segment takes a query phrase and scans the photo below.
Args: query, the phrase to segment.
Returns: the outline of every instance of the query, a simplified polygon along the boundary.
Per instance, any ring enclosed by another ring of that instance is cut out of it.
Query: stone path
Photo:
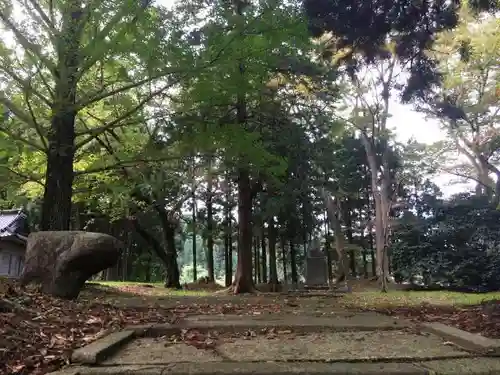
[[[217,374],[270,374],[414,375],[473,375],[500,374],[500,349],[500,341],[488,339],[439,324],[431,324],[418,327],[397,319],[372,313],[348,313],[338,312],[333,316],[326,318],[310,316],[273,315],[251,316],[224,315],[218,316],[192,316],[172,325],[137,326],[111,334],[73,353],[72,360],[75,364],[51,375],[118,375],[125,374],[164,375],[196,374],[200,375]]]

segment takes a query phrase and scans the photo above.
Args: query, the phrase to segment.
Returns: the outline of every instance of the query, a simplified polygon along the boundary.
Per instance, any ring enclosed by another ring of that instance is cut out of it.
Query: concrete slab
[[[427,323],[422,325],[425,330],[449,340],[462,347],[471,350],[484,354],[500,355],[500,340],[490,339],[480,335],[472,333],[439,323]]]
[[[163,374],[180,375],[178,374],[201,375],[236,374],[241,375],[294,375],[298,374],[309,375],[428,375],[427,370],[409,364],[399,363],[386,363],[382,364],[368,363],[335,363],[331,364],[321,363],[279,363],[275,362],[261,363],[240,363],[213,363],[205,365],[195,364],[177,364],[165,370]]]
[[[348,331],[399,330],[410,326],[409,322],[386,316],[372,313],[362,313],[360,314],[341,314],[331,317],[319,317],[287,315],[274,315],[255,316],[247,317],[226,315],[216,316],[192,316],[184,319],[176,325],[166,324],[156,324],[148,330],[145,335],[151,337],[177,334],[183,329],[193,329],[203,332],[211,331],[215,330],[221,332],[239,332],[249,330],[260,330],[266,328],[290,329],[296,332]]]
[[[48,374],[49,375],[177,375],[227,375],[231,374],[242,375],[294,375],[298,374],[311,375],[496,375],[500,374],[500,358],[482,358],[473,359],[439,360],[410,363],[342,363],[268,362],[218,362],[196,363],[175,363],[168,365],[133,365],[100,367],[94,366],[90,367],[76,366],[69,367],[63,370]]]
[[[429,361],[419,364],[424,368],[429,369],[433,375],[455,375],[459,374],[482,375],[500,375],[500,359],[496,358],[478,357],[480,358],[468,359],[459,359],[443,361]]]
[[[233,361],[342,361],[364,360],[405,359],[413,360],[418,359],[470,357],[470,353],[449,345],[445,345],[439,337],[431,335],[426,336],[394,331],[372,331],[368,332],[345,332],[313,333],[304,335],[286,334],[280,334],[271,339],[265,336],[235,339],[231,342],[222,343],[217,346],[216,350],[223,358]]]
[[[165,364],[179,362],[201,362],[199,363],[211,362],[220,360],[214,353],[208,350],[198,349],[192,346],[187,345],[181,342],[177,343],[172,343],[165,339],[159,338],[140,338],[129,343],[113,356],[102,362],[103,365],[144,365]]]
[[[244,363],[212,362],[210,363],[177,363],[167,366],[136,366],[88,367],[79,367],[71,372],[56,372],[47,375],[168,375],[227,375],[231,374],[242,375],[295,375],[299,374],[306,375],[429,375],[429,370],[411,364],[399,363],[334,363],[330,364],[324,363],[279,363],[275,362],[261,363]],[[454,375],[463,375],[459,373]]]
[[[127,342],[133,339],[136,333],[134,330],[126,330],[112,333],[101,338],[90,344],[76,350],[72,352],[71,361],[74,363],[91,364],[95,364],[107,357]]]
[[[393,317],[373,312],[356,312],[331,308],[332,315],[319,317],[307,315],[302,316],[294,314],[269,314],[263,313],[258,315],[246,316],[231,314],[209,315],[193,315],[184,319],[187,321],[219,321],[228,320],[233,321],[237,320],[254,321],[264,321],[277,322],[281,321],[290,322],[308,322],[312,320],[323,323],[328,322],[330,323],[337,318],[346,318],[351,320],[367,322],[367,319],[370,323],[377,322],[386,322],[390,323],[401,320]],[[317,304],[324,307],[324,304],[318,302]]]

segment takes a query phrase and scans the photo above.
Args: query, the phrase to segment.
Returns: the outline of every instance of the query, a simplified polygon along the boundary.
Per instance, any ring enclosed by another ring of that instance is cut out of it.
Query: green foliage
[[[443,75],[443,86],[435,94],[419,104],[419,109],[432,118],[438,120],[448,139],[435,143],[429,151],[429,165],[441,172],[446,172],[464,179],[478,183],[478,191],[491,197],[495,194],[497,203],[500,193],[495,185],[495,179],[490,174],[500,175],[496,166],[499,155],[500,130],[499,125],[500,115],[498,110],[500,73],[498,69],[500,62],[500,22],[497,17],[486,17],[477,21],[466,8],[461,11],[461,22],[455,29],[441,34],[432,53],[441,61],[440,68]]]
[[[403,220],[403,224],[395,231],[392,250],[394,266],[399,274],[408,279],[416,275],[422,275],[427,284],[439,283],[448,287],[475,290],[498,290],[500,286],[499,280],[500,266],[498,249],[500,244],[499,228],[500,218],[500,211],[494,209],[486,198],[463,194],[455,197],[448,201],[434,202],[424,195],[421,204],[428,206],[427,215],[409,220]]]

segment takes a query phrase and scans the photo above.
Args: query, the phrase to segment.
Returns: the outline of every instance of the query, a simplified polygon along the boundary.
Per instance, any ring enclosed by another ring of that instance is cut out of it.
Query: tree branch
[[[41,178],[36,177],[32,175],[28,175],[20,172],[18,172],[9,167],[2,165],[0,165],[0,168],[2,168],[13,174],[26,180],[27,181],[34,182],[42,186],[43,187],[45,187],[45,184],[43,183]]]
[[[47,69],[55,76],[57,71],[55,64],[53,63],[41,53],[40,48],[29,41],[23,34],[6,15],[2,12],[0,12],[0,18],[4,23],[14,34],[17,40],[24,50],[33,53],[39,60],[39,61],[44,63]]]
[[[168,72],[164,72],[141,80],[112,90],[97,94],[93,97],[83,100],[79,101],[76,105],[76,110],[80,110],[92,104],[109,97],[141,86],[148,83],[171,74],[178,73],[174,70]],[[164,91],[180,81],[180,79],[176,79],[175,81],[164,86],[159,90],[155,91],[156,94],[151,97],[156,96],[160,94]]]
[[[16,73],[12,71],[6,66],[5,62],[3,62],[1,66],[0,64],[0,69],[4,72],[20,85],[25,93],[32,93],[36,96],[48,106],[49,108],[52,107],[52,102],[46,98],[38,90],[34,89],[32,85],[28,81],[23,79],[16,74]]]
[[[134,227],[135,231],[144,239],[163,263],[164,265],[168,265],[169,261],[163,248],[158,240],[148,232],[139,224],[139,223],[136,217],[130,219],[130,221]]]
[[[27,93],[25,95],[25,100],[30,114],[32,119],[35,130],[39,136],[43,146],[45,152],[47,153],[48,149],[48,145],[42,130],[42,128],[37,121],[34,112],[30,103],[29,100]]]
[[[36,0],[27,0],[33,7],[46,25],[49,31],[54,37],[58,37],[58,33],[53,22],[52,22],[48,16],[41,7],[38,1]]]
[[[163,162],[168,161],[177,160],[182,158],[182,156],[166,156],[161,158],[155,159],[145,159],[137,158],[129,160],[121,160],[117,162],[107,166],[95,168],[91,168],[83,171],[75,171],[75,176],[85,175],[89,174],[98,173],[102,172],[115,170],[128,167],[135,166],[140,163],[149,164],[147,163]]]
[[[17,117],[26,124],[34,127],[32,119],[20,109],[12,102],[5,97],[0,95],[0,103],[4,105]],[[0,131],[3,132],[13,139],[20,141],[28,145],[37,150],[45,153],[45,149],[43,147],[20,136],[7,129],[6,127],[0,126]]]
[[[152,93],[142,100],[134,107],[117,118],[105,126],[97,128],[90,136],[79,142],[75,146],[75,150],[79,149],[96,137],[114,128],[124,126],[120,122],[125,119],[137,112],[149,102],[153,98],[158,95],[163,91],[167,89],[171,85],[168,85]]]

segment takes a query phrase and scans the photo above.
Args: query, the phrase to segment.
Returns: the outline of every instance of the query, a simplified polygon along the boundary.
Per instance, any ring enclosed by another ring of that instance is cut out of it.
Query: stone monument
[[[324,253],[320,248],[320,244],[317,239],[309,248],[306,259],[305,282],[306,287],[328,287],[327,259]]]

